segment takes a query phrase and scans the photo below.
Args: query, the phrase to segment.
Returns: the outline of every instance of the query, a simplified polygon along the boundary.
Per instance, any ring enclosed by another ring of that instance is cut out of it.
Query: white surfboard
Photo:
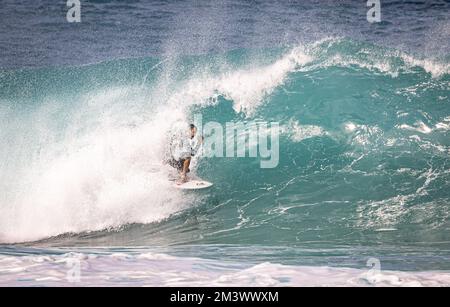
[[[199,179],[193,179],[181,184],[179,184],[176,182],[174,183],[174,187],[179,189],[188,190],[197,190],[209,188],[213,186],[213,183]]]

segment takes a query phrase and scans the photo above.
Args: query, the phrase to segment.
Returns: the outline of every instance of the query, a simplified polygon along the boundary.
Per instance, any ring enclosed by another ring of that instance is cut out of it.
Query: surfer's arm
[[[197,143],[196,141],[193,147],[192,145],[191,154],[193,156],[195,156],[198,152],[202,144],[203,144],[204,138],[202,135],[200,138],[199,136]]]

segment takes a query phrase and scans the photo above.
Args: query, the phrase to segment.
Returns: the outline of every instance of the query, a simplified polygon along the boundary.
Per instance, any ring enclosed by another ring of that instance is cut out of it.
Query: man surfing
[[[169,145],[168,156],[164,162],[177,169],[180,174],[180,178],[177,182],[178,185],[182,184],[188,181],[187,175],[190,171],[191,158],[195,156],[203,142],[203,137],[196,137],[197,133],[197,128],[194,124],[190,124],[188,134],[182,133],[177,135],[173,135],[170,141]]]

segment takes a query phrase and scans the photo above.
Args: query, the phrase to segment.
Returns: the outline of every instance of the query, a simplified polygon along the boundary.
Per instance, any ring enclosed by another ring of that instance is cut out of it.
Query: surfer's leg
[[[187,180],[187,173],[190,171],[189,168],[191,160],[190,156],[189,158],[184,159],[183,164],[182,170],[181,173],[181,180],[184,182],[188,181]]]

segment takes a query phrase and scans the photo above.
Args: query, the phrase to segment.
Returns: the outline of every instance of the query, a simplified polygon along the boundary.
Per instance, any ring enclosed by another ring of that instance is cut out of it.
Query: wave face
[[[42,240],[46,245],[139,246],[190,244],[224,244],[337,247],[383,246],[387,249],[417,247],[438,248],[449,243],[450,211],[450,114],[449,95],[450,83],[448,58],[419,58],[400,51],[345,39],[324,39],[314,43],[279,49],[240,49],[226,53],[158,59],[154,58],[120,60],[73,68],[48,68],[0,72],[0,243],[12,243]],[[170,170],[161,163],[168,132],[175,122],[190,122],[194,113],[202,113],[204,121],[213,120],[221,123],[244,120],[277,121],[281,126],[279,167],[272,169],[259,169],[259,160],[248,158],[200,158],[195,171],[203,178],[215,183],[215,188],[203,193],[183,193],[172,188],[166,178]]]

